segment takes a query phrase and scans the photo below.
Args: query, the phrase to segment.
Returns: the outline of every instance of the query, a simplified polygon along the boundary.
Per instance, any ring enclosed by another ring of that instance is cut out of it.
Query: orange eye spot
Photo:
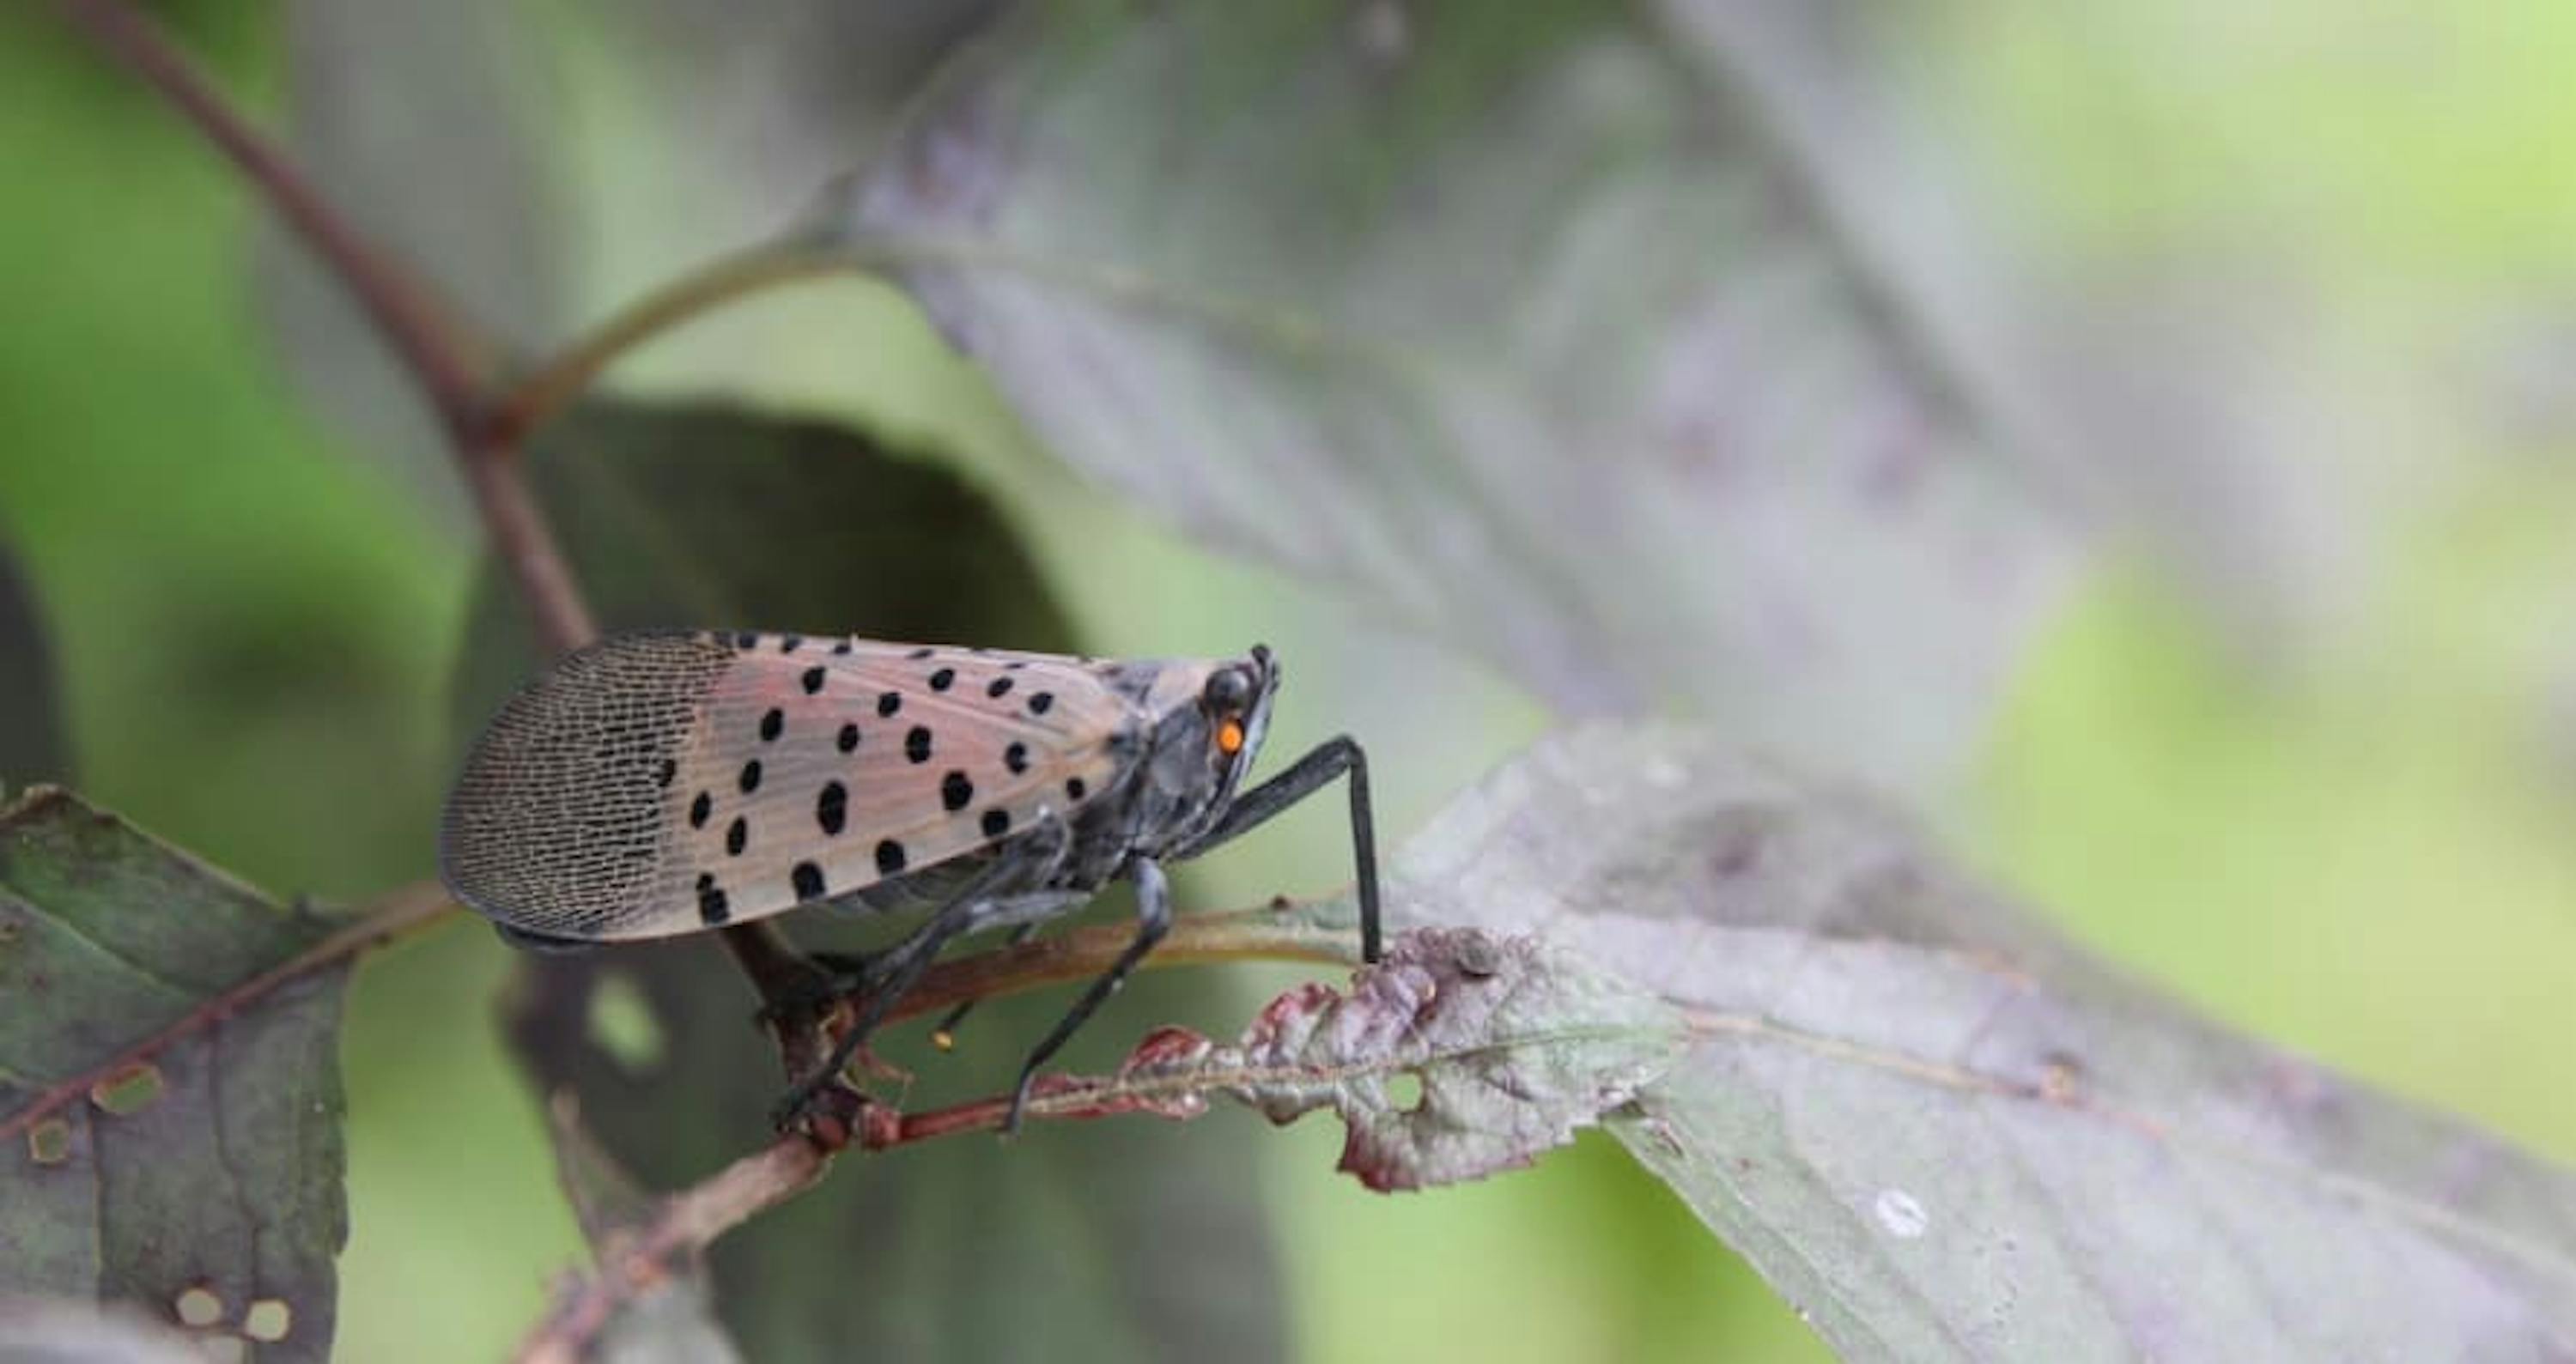
[[[1242,724],[1238,720],[1228,719],[1221,723],[1215,735],[1217,746],[1223,754],[1231,756],[1240,752],[1244,745],[1246,737]]]

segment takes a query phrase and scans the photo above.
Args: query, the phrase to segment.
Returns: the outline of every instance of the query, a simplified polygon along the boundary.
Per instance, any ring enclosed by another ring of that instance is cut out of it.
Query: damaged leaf
[[[1380,964],[1360,973],[1346,994],[1318,982],[1287,992],[1265,1009],[1236,1048],[1222,1049],[1201,1063],[1212,1074],[1242,1073],[1229,1091],[1281,1125],[1327,1105],[1343,1118],[1349,1133],[1339,1166],[1375,1190],[1419,1189],[1524,1166],[1538,1153],[1569,1142],[1577,1129],[1633,1099],[1641,1086],[1672,1064],[1682,1039],[1682,1017],[1662,1002],[1536,937],[1497,938],[1472,929],[1423,929],[1400,937]],[[1418,1095],[1397,1094],[1397,1078],[1409,1076]]]
[[[38,787],[0,810],[0,1205],[0,1292],[109,1301],[257,1342],[248,1357],[265,1362],[328,1359],[336,1307],[335,1257],[345,1236],[340,1079],[336,1051],[345,962],[325,966],[218,1010],[211,1003],[312,948],[348,920],[303,906],[283,906],[58,789]]]
[[[1862,798],[1802,781],[1689,729],[1594,726],[1556,736],[1464,797],[1407,847],[1388,904],[1399,920],[1541,936],[1688,1019],[1689,1044],[1641,1082],[1610,1128],[1850,1359],[2290,1358],[2565,1359],[2576,1353],[2576,1177],[2456,1120],[2420,1110],[2256,1040],[2226,1032],[2097,963],[1944,860],[1907,824]]]

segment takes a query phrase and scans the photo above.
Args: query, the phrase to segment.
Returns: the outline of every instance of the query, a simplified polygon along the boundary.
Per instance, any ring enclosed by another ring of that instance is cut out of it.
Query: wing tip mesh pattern
[[[616,636],[570,654],[507,701],[472,747],[443,814],[439,852],[443,878],[462,903],[507,925],[551,936],[604,939],[659,909],[672,795],[661,776],[679,759],[707,690],[731,665],[736,651],[717,636],[665,632]]]

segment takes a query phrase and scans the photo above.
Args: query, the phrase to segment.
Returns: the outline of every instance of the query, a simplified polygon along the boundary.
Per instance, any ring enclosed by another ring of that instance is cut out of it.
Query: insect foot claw
[[[1032,1096],[1039,1072],[1033,1067],[1022,1071],[1013,1095],[1012,1101],[999,1131],[1000,1138],[1008,1139],[1017,1136],[1021,1127],[1026,1107]]]
[[[818,1025],[843,1003],[863,993],[866,987],[864,970],[844,964],[855,959],[834,958],[828,961],[817,957],[817,964],[827,969],[802,974],[793,982],[776,989],[753,1015],[756,1026],[772,1032],[783,1025],[792,1028]]]
[[[836,1151],[846,1146],[860,1130],[860,1118],[872,1101],[855,1090],[827,1078],[798,1083],[774,1106],[770,1115],[773,1128],[782,1133],[800,1130],[827,1151]]]

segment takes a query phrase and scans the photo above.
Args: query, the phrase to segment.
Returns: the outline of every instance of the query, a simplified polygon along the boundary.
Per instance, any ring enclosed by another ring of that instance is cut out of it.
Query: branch
[[[765,289],[837,273],[866,272],[871,266],[844,249],[829,249],[802,240],[759,246],[716,260],[632,304],[534,369],[511,387],[494,409],[488,429],[494,440],[522,442],[574,400],[617,358],[656,336],[701,315]]]
[[[792,1132],[657,1205],[648,1220],[633,1228],[605,1228],[587,1214],[584,1223],[598,1247],[596,1268],[573,1279],[515,1357],[522,1364],[563,1364],[584,1359],[620,1309],[692,1271],[696,1259],[720,1236],[818,1182],[840,1149],[874,1153],[933,1139],[1001,1129],[1012,1104],[1007,1093],[913,1114],[872,1102],[859,1111],[857,1130],[831,1142]],[[1143,1112],[1178,1118],[1196,1116],[1210,1087],[1245,1079],[1239,1071],[1211,1072],[1208,1040],[1186,1029],[1162,1028],[1149,1035],[1112,1076],[1042,1076],[1023,1115],[1032,1120],[1081,1120]],[[1142,970],[1237,959],[1358,964],[1351,927],[1338,902],[1304,906],[1282,899],[1262,909],[1182,917]],[[1099,925],[1045,941],[1006,947],[940,964],[890,1009],[887,1022],[922,1015],[965,1000],[989,998],[1095,975],[1118,957],[1134,936],[1124,925]],[[557,1152],[571,1156],[584,1141],[566,1095],[556,1100]],[[775,966],[756,945],[736,958],[755,979]],[[576,1209],[590,1201],[576,1190]]]
[[[522,1364],[577,1364],[592,1357],[592,1348],[622,1305],[660,1289],[690,1272],[706,1247],[725,1232],[815,1183],[829,1166],[829,1156],[804,1137],[791,1135],[739,1160],[701,1184],[663,1201],[653,1220],[637,1228],[607,1232],[600,1240],[597,1269],[576,1279],[514,1356]]]
[[[1166,938],[1138,964],[1141,971],[1222,962],[1255,961],[1359,966],[1356,932],[1341,901],[1297,902],[1283,897],[1262,908],[1177,916]],[[1125,924],[1103,924],[938,963],[886,1015],[889,1023],[975,1000],[995,998],[1049,985],[1091,980],[1106,970],[1134,940],[1134,930]]]
[[[216,994],[168,1025],[128,1047],[103,1064],[44,1089],[24,1107],[0,1119],[0,1142],[5,1142],[88,1093],[92,1087],[141,1066],[180,1041],[217,1026],[286,985],[440,921],[456,906],[441,886],[424,882],[405,887],[381,899],[363,918],[282,963]]]
[[[171,102],[190,123],[242,171],[279,217],[334,273],[424,392],[451,444],[493,544],[511,571],[544,641],[557,652],[577,647],[595,637],[596,627],[547,525],[518,475],[509,440],[500,437],[487,419],[482,366],[468,359],[488,349],[432,302],[429,291],[329,205],[268,140],[224,101],[204,75],[125,0],[56,0],[64,19]]]

